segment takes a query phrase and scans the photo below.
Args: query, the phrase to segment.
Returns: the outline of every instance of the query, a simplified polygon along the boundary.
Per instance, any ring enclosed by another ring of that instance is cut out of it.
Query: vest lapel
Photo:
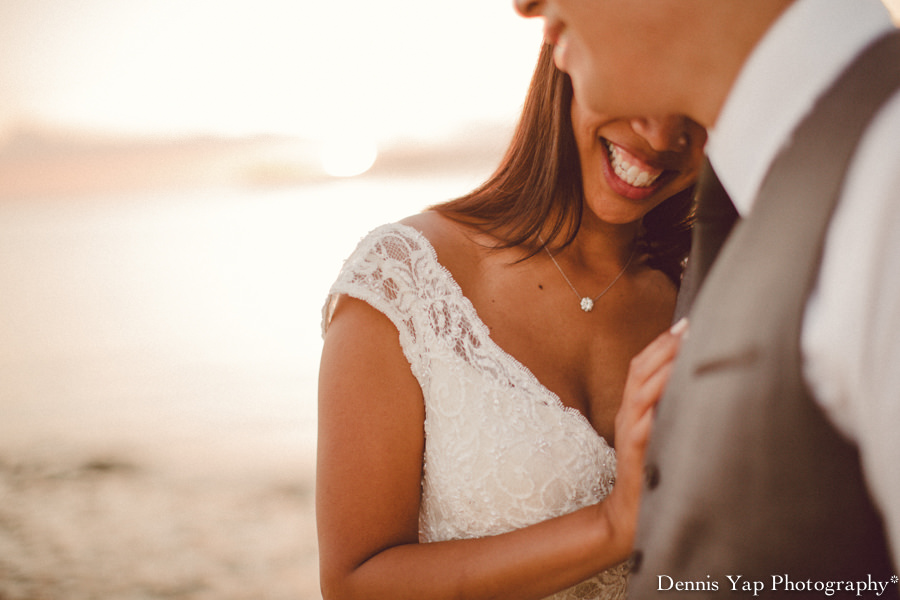
[[[738,216],[730,198],[715,173],[707,158],[702,168],[697,187],[695,221],[693,226],[691,251],[683,281],[680,288],[674,316],[676,321],[688,313],[708,271],[731,230]]]

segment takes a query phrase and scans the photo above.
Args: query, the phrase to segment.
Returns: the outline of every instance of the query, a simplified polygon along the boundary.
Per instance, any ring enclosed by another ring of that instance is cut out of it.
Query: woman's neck
[[[576,266],[589,270],[608,268],[612,265],[622,267],[628,262],[634,252],[640,228],[640,223],[612,224],[593,219],[585,219],[571,244],[565,248],[557,250],[555,254],[563,257],[568,262]]]

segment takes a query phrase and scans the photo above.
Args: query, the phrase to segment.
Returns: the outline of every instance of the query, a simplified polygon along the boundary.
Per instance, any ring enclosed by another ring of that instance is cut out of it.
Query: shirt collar
[[[750,210],[769,166],[798,123],[809,111],[816,100],[860,51],[872,40],[893,27],[889,13],[881,3],[874,0],[796,0],[776,21],[748,58],[728,96],[715,126],[709,133],[707,153],[717,175],[740,213],[746,215]]]

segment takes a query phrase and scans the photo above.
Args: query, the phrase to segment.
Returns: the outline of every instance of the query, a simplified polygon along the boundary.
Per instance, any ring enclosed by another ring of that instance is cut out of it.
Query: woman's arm
[[[322,591],[325,600],[342,599],[541,598],[579,582],[625,559],[631,547],[635,523],[619,522],[636,518],[643,454],[651,412],[677,345],[677,336],[666,334],[649,347],[657,349],[645,359],[635,358],[635,364],[644,366],[628,379],[617,439],[621,454],[616,487],[606,502],[512,532],[487,538],[418,544],[418,523],[424,443],[424,409],[422,392],[399,345],[397,330],[386,317],[362,301],[344,297],[339,302],[325,340],[319,382],[319,439],[316,494]]]

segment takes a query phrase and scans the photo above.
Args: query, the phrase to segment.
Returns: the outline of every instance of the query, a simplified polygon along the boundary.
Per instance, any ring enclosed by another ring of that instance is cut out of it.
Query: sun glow
[[[363,174],[371,168],[377,158],[377,146],[375,142],[369,139],[346,136],[339,136],[328,140],[323,146],[321,153],[321,161],[323,170],[329,175],[336,177],[351,177]]]

